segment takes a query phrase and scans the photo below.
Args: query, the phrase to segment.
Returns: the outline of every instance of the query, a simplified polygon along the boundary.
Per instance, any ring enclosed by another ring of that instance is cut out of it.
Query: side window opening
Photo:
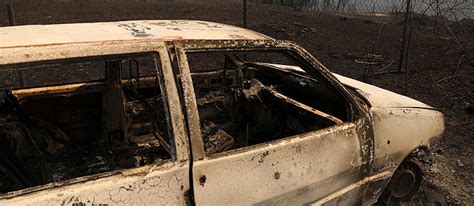
[[[137,54],[109,57],[99,57],[50,62],[45,62],[17,65],[1,65],[0,69],[8,75],[2,77],[8,85],[2,85],[0,91],[0,193],[12,191],[53,182],[61,182],[69,179],[152,164],[163,164],[173,160],[174,150],[167,106],[163,92],[160,60],[158,54]],[[23,88],[45,88],[42,92],[29,95],[22,94],[19,99],[14,93],[26,90]],[[76,83],[86,83],[95,83],[71,89],[61,90]],[[50,85],[60,85],[54,88],[62,91],[50,91]]]
[[[198,106],[205,149],[208,155],[271,141],[311,131],[317,130],[348,121],[347,103],[344,97],[323,81],[300,72],[301,68],[297,60],[293,59],[291,55],[282,51],[252,51],[250,52],[186,52],[187,56]]]

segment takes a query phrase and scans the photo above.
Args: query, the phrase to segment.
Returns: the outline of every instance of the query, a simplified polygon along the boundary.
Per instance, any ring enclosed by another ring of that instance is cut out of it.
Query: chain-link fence
[[[329,12],[359,15],[386,15],[391,16],[403,13],[406,4],[406,0],[255,0],[256,3],[273,4],[292,7],[296,9],[319,11],[320,12]],[[442,16],[447,17],[450,19],[459,19],[466,18],[470,19],[474,18],[474,0],[413,0],[411,3],[411,11],[418,14],[423,14],[429,16]]]
[[[390,23],[404,26],[403,32],[400,38],[402,41],[400,48],[400,58],[398,71],[401,72],[402,67],[407,67],[410,47],[415,45],[418,46],[432,40],[434,38],[443,38],[453,43],[459,51],[460,59],[466,58],[471,62],[472,54],[471,50],[474,30],[472,22],[474,19],[474,0],[254,0],[255,3],[264,4],[271,4],[291,7],[298,10],[302,10],[331,13],[342,15],[369,16],[385,16],[384,23]],[[377,50],[378,45],[375,43],[370,50]],[[382,26],[377,36],[384,32]],[[410,6],[407,11],[407,4]],[[464,38],[457,38],[462,35]],[[384,40],[378,40],[374,42],[378,42]],[[367,54],[370,56],[375,54]]]

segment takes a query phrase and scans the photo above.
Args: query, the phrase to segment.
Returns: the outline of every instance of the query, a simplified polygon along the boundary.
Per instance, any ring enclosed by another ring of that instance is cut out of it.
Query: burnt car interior
[[[58,182],[75,178],[123,169],[139,167],[153,163],[159,165],[172,160],[174,155],[168,118],[168,112],[163,90],[160,61],[156,54],[143,54],[105,58],[79,59],[57,62],[47,62],[4,66],[0,67],[4,75],[0,77],[2,84],[0,108],[0,189],[2,193],[53,182]]]
[[[274,51],[256,52],[186,52],[198,106],[205,149],[207,155],[258,144],[328,127],[349,121],[351,113],[350,108],[344,97],[325,81],[309,76],[302,72],[290,71],[284,68],[289,66],[301,66],[291,53]]]
[[[156,53],[112,57],[97,57],[90,59],[82,59],[1,66],[3,74],[0,79],[3,83],[0,96],[0,192],[4,193],[34,186],[129,168],[134,168],[153,163],[160,165],[173,159],[174,151],[168,112],[159,59]],[[208,155],[275,140],[340,124],[350,120],[352,114],[345,98],[325,81],[299,72],[287,70],[284,65],[301,66],[288,52],[188,52],[187,56],[198,105],[205,150]]]

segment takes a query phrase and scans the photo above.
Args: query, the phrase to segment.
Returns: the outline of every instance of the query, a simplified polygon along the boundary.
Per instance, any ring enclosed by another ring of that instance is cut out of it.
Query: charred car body
[[[249,30],[211,22],[171,20],[151,21],[21,26],[0,28],[0,81],[2,85],[0,122],[1,166],[0,205],[101,204],[247,204],[316,204],[374,204],[382,194],[397,200],[409,198],[416,190],[421,180],[419,168],[405,159],[417,148],[433,146],[444,131],[443,115],[430,106],[406,97],[332,73],[306,51],[292,42],[276,40]]]

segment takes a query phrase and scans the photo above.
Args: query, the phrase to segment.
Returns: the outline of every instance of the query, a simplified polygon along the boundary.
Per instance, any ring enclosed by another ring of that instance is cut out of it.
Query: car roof
[[[0,48],[19,47],[58,44],[68,44],[84,42],[117,41],[124,40],[147,39],[158,41],[189,40],[271,40],[272,38],[263,34],[239,27],[224,24],[204,21],[190,20],[136,20],[134,21],[102,22],[94,23],[55,24],[47,25],[32,25],[5,27],[0,27]]]

